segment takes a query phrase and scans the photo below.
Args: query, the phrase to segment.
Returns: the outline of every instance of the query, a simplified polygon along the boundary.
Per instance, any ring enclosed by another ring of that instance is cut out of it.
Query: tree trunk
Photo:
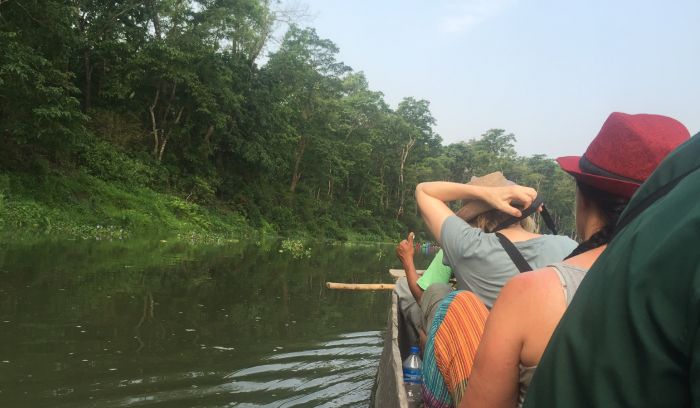
[[[332,199],[332,185],[333,187],[332,178],[332,164],[329,164],[328,186],[327,191],[327,196]]]
[[[306,138],[302,137],[299,141],[297,152],[295,156],[295,163],[293,171],[292,178],[290,186],[290,192],[294,193],[301,176],[300,167],[301,160],[306,146]]]
[[[157,160],[159,164],[160,163],[162,162],[162,159],[166,145],[169,139],[169,137],[172,131],[172,127],[171,127],[168,132],[164,134],[162,129],[161,132],[163,135],[161,142],[160,149]],[[178,113],[177,117],[173,123],[173,125],[178,125],[181,119],[183,111],[184,111],[184,107],[182,107]]]
[[[397,210],[396,217],[397,220],[404,212],[405,193],[404,182],[404,170],[406,161],[409,154],[414,145],[415,145],[416,139],[410,138],[406,145],[402,147],[401,156],[399,178],[399,206]]]
[[[384,164],[382,161],[382,164],[380,168],[380,208],[382,208],[386,209],[389,203],[385,204],[385,199],[384,201],[385,193],[384,172]]]
[[[157,162],[160,164],[162,161],[162,159],[166,145],[168,141],[168,137],[166,134],[163,138],[158,155]]]
[[[152,131],[154,138],[154,145],[153,152],[154,158],[158,158],[159,144],[159,137],[157,124],[155,114],[155,109],[157,105],[159,98],[159,93],[160,89],[158,88],[154,98],[154,102],[149,108],[151,119],[152,127]]]
[[[205,144],[209,153],[214,153],[212,152],[211,143],[211,137],[214,131],[214,125],[210,125],[207,130],[204,137]]]
[[[150,1],[149,4],[151,9],[152,15],[152,22],[154,26],[154,30],[155,36],[157,39],[161,39],[161,35],[162,31],[161,27],[159,14],[154,1]]]
[[[260,36],[257,42],[251,50],[249,57],[249,68],[252,69],[259,56],[263,50],[270,37],[272,33],[273,23],[271,20],[265,21],[264,26],[262,27]],[[269,8],[269,0],[265,0],[264,3],[265,8]],[[268,19],[270,18],[268,14]]]
[[[87,112],[91,108],[92,80],[93,67],[91,63],[91,51],[89,47],[84,50],[83,60],[84,59],[85,82],[84,87],[84,111]]]

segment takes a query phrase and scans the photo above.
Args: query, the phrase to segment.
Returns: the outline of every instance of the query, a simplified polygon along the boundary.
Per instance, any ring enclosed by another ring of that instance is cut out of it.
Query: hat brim
[[[478,216],[492,209],[489,205],[475,200],[471,200],[461,207],[455,214],[460,218],[468,222],[472,220]]]
[[[581,156],[566,156],[557,158],[556,161],[564,171],[570,174],[575,178],[586,184],[614,195],[629,199],[641,185],[636,183],[593,174],[584,172],[580,167],[579,161]]]
[[[476,217],[492,209],[491,206],[479,200],[467,200],[463,202],[463,206],[456,213],[457,216],[468,222],[472,220]],[[514,183],[506,179],[502,172],[497,171],[478,177],[472,177],[470,181],[465,184],[488,187],[501,187],[510,185]]]

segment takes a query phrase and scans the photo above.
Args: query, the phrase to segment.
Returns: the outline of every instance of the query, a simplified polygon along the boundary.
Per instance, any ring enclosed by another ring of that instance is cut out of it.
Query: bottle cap
[[[419,354],[420,352],[420,348],[417,346],[411,346],[410,349],[410,353],[413,354]]]

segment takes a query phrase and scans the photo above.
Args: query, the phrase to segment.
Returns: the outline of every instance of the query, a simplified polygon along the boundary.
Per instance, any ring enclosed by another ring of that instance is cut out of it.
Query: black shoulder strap
[[[526,218],[536,212],[541,205],[542,209],[540,214],[545,224],[552,233],[552,234],[557,235],[556,227],[549,213],[543,203],[543,199],[538,195],[533,201],[529,207],[521,211],[521,217],[510,217],[498,225],[494,229],[493,231],[499,231]]]
[[[495,233],[501,244],[513,262],[521,273],[531,271],[533,270],[520,252],[510,240],[506,237],[500,233]]]
[[[545,205],[543,203],[542,206],[542,211],[540,212],[540,216],[541,216],[545,224],[554,236],[558,234],[555,223],[554,222],[552,218]]]

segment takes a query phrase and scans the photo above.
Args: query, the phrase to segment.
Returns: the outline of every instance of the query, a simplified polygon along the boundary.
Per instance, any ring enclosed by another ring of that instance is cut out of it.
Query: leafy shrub
[[[297,216],[290,207],[276,206],[270,210],[271,216],[271,221],[282,229],[288,231],[293,229],[297,227],[299,223]]]
[[[195,176],[190,179],[188,184],[191,184],[191,187],[189,188],[189,192],[186,197],[186,200],[199,203],[210,203],[214,201],[215,197],[216,188],[209,182],[203,178],[198,176]]]
[[[88,124],[90,128],[97,135],[115,145],[123,147],[128,147],[142,142],[144,138],[148,136],[147,131],[142,128],[140,118],[133,113],[124,113],[101,109],[95,109],[90,112],[91,119]]]
[[[289,239],[284,239],[281,244],[282,250],[281,248],[280,252],[287,252],[291,254],[294,259],[310,258],[311,254],[311,248],[304,248],[304,244],[301,240]]]
[[[153,168],[140,160],[129,157],[116,146],[98,139],[95,139],[84,144],[83,143],[79,160],[85,170],[90,174],[105,180],[115,180],[127,183],[145,186],[149,184],[153,178],[154,174]]]

